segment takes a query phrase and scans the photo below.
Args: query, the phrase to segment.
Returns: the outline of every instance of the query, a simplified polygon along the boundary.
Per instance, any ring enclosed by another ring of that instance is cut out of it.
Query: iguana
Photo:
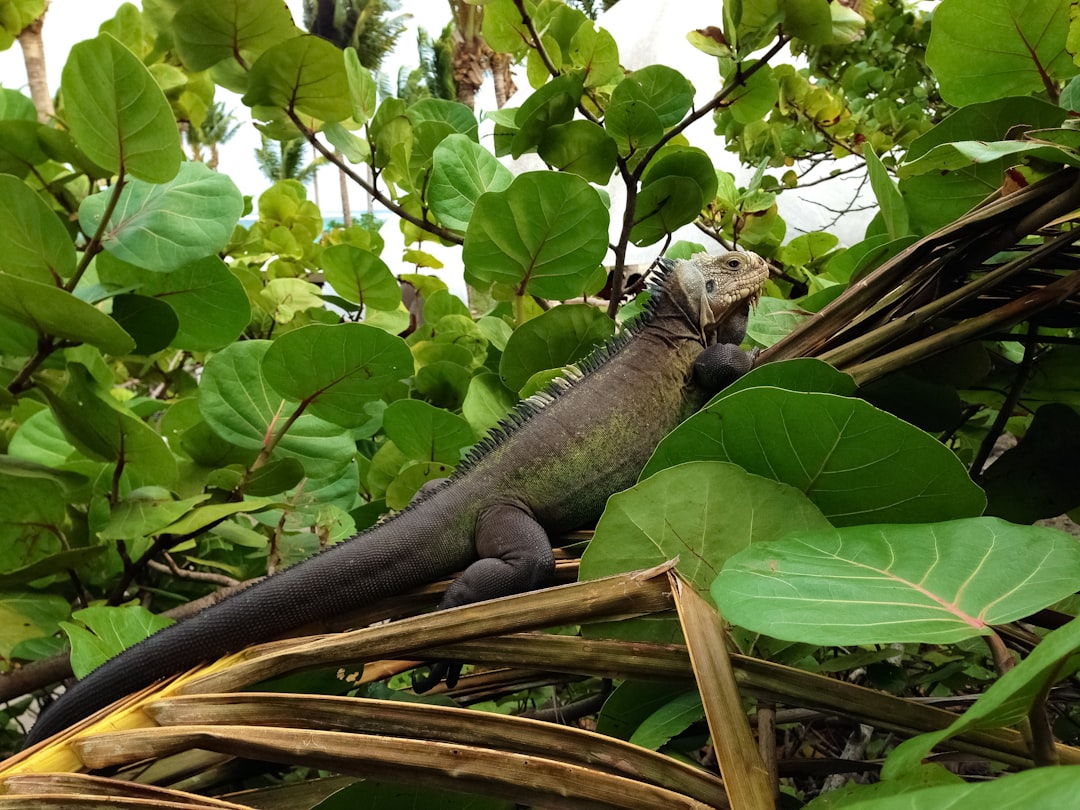
[[[698,254],[689,260],[663,261],[650,300],[637,320],[543,392],[523,402],[475,447],[451,477],[390,518],[312,558],[265,579],[182,622],[160,631],[105,663],[69,689],[42,714],[26,741],[34,744],[136,690],[201,663],[463,570],[443,596],[442,609],[544,587],[553,573],[554,559],[548,538],[595,523],[610,495],[632,485],[660,439],[722,387],[750,369],[751,358],[737,347],[746,331],[748,310],[768,276],[767,264],[753,253],[729,252],[719,255]]]

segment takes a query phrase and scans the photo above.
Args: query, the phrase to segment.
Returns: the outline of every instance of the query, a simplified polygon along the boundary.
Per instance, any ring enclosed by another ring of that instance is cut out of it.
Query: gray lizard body
[[[464,570],[443,596],[442,609],[541,587],[549,581],[554,563],[548,538],[595,523],[610,495],[633,484],[660,439],[722,387],[749,369],[751,360],[736,346],[744,337],[748,308],[768,276],[766,264],[754,254],[733,252],[714,257],[701,254],[688,261],[666,262],[650,304],[640,320],[544,394],[522,403],[491,435],[482,441],[452,477],[388,520],[310,559],[266,579],[176,625],[159,632],[103,664],[71,688],[41,716],[29,735],[28,744],[36,743],[138,689],[203,662]]]

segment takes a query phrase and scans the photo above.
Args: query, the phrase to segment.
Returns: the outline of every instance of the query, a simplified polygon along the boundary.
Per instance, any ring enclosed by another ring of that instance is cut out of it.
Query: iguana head
[[[768,265],[761,257],[749,252],[730,251],[722,254],[714,255],[699,253],[686,260],[673,260],[661,259],[661,264],[668,272],[668,282],[664,285],[668,294],[679,300],[680,308],[693,319],[706,343],[711,343],[715,334],[717,325],[721,323],[737,308],[755,302],[769,274]]]

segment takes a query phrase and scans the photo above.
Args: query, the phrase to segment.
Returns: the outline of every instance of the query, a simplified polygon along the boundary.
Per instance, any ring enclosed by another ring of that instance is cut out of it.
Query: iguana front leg
[[[751,369],[755,351],[748,354],[738,347],[746,335],[749,315],[748,303],[732,313],[718,328],[716,342],[704,349],[696,359],[694,365],[694,379],[696,384],[711,395],[719,391],[746,373]]]
[[[475,549],[478,557],[449,587],[439,605],[440,610],[538,589],[546,585],[554,574],[555,560],[547,533],[535,519],[521,508],[507,504],[499,504],[484,510],[478,518],[474,536]],[[425,692],[444,680],[449,688],[455,687],[463,665],[456,661],[439,661],[431,664],[426,676],[413,675],[412,683],[415,691]]]

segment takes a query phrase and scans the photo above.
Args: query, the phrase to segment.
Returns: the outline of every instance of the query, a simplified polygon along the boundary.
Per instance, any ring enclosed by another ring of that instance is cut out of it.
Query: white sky
[[[122,4],[121,0],[51,0],[43,31],[50,91],[54,93],[59,88],[62,69],[72,46],[79,41],[95,36],[101,23],[111,18]],[[258,132],[247,123],[221,151],[221,170],[231,176],[243,193],[256,196],[269,185],[258,169],[253,152],[259,145]],[[435,37],[451,17],[446,0],[403,0],[401,12],[412,15],[412,23],[426,28]],[[28,93],[22,51],[17,43],[0,54],[0,85]],[[325,167],[318,178],[322,209],[327,216],[340,213],[337,173]],[[386,71],[394,78],[400,65],[416,66],[418,62],[415,29],[404,33]],[[247,110],[236,96],[218,88],[216,99],[224,101],[237,116],[247,120]],[[302,0],[286,0],[296,22],[302,28]],[[364,205],[360,189],[354,189],[351,198],[354,210]]]

